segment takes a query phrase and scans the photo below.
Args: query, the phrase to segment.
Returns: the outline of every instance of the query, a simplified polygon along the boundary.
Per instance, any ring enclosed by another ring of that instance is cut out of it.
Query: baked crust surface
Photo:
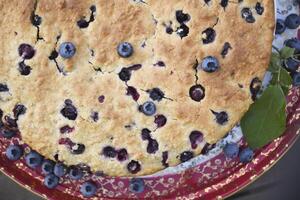
[[[262,78],[268,66],[274,29],[274,9],[272,0],[259,0],[264,10],[262,14],[258,14],[255,8],[258,0],[231,1],[224,7],[216,0],[206,1],[198,0],[147,0],[141,1],[119,0],[37,0],[0,0],[1,19],[0,24],[0,83],[8,86],[9,92],[0,92],[0,107],[4,114],[13,117],[12,111],[17,104],[22,104],[27,108],[25,114],[21,115],[17,121],[22,140],[44,156],[53,159],[57,153],[59,159],[70,166],[82,163],[89,165],[93,171],[101,171],[110,176],[127,176],[151,174],[160,170],[167,166],[173,166],[179,163],[183,152],[193,152],[194,156],[200,154],[205,143],[213,144],[225,135],[241,118],[252,102],[250,88],[250,84],[255,77]],[[35,50],[34,58],[23,61],[32,68],[30,74],[26,76],[20,74],[18,66],[22,59],[18,53],[18,49],[21,43],[31,44]],[[72,42],[76,48],[76,55],[70,59],[63,59],[60,55],[54,60],[48,57],[64,42]],[[208,56],[215,56],[218,60],[221,66],[216,72],[208,73],[197,67]],[[117,150],[126,149],[128,155],[124,161],[104,156],[102,152],[105,146],[111,146]],[[70,99],[77,110],[78,115],[76,120],[69,120],[61,114],[66,99]],[[116,51],[118,44],[125,41],[131,43],[134,48],[134,54],[129,58],[121,58]],[[153,153],[147,153],[147,147],[150,142],[141,138],[141,131],[145,128],[149,129],[152,140],[158,142],[158,149]],[[67,144],[59,144],[62,138],[69,138],[73,143],[85,145],[85,151],[80,154],[72,154]],[[188,93],[193,85],[201,85],[205,91],[205,96],[200,102],[194,101]],[[122,81],[118,75],[122,68],[141,63],[141,69],[132,70],[130,80],[126,82]],[[137,109],[146,101],[154,101],[157,111],[153,116],[147,116]],[[200,131],[203,135],[203,141],[192,148],[190,137],[191,131]],[[242,8],[250,8],[255,19],[255,23],[248,23],[241,15]],[[159,101],[151,100],[149,90],[154,88],[158,88],[166,95]],[[201,34],[208,28],[212,28],[216,34],[212,42],[204,45],[205,34]],[[140,170],[134,174],[128,170],[128,164],[132,161],[137,161],[140,165]],[[179,23],[176,17],[176,11],[181,11],[190,17],[186,22]],[[92,15],[95,19],[85,28],[80,28],[76,23],[81,19],[89,20]],[[158,114],[167,118],[166,124],[159,128],[154,121]],[[137,102],[127,93],[128,86],[134,87],[139,95]],[[216,113],[226,112],[228,119],[223,124],[218,123]],[[180,37],[180,25],[189,27],[188,36]],[[40,25],[34,26],[31,19],[33,14],[41,17]],[[60,128],[67,125],[75,129],[70,133],[61,133]],[[231,44],[226,55],[221,55],[225,43]],[[99,120],[94,120],[90,115],[98,111]],[[101,103],[98,98],[103,95],[105,100]],[[93,4],[96,9],[95,13],[90,9]],[[167,159],[163,162],[163,154]]]

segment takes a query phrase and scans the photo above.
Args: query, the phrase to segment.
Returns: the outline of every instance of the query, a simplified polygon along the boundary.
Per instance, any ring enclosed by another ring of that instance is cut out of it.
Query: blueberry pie
[[[85,0],[21,0],[6,1],[2,0],[0,4],[1,17],[0,24],[0,136],[9,139],[18,136],[34,150],[26,155],[26,161],[32,169],[42,165],[43,173],[48,174],[53,171],[58,177],[68,173],[74,180],[83,175],[78,165],[87,166],[94,172],[101,172],[110,176],[131,176],[151,174],[163,169],[189,160],[201,153],[205,153],[237,123],[255,99],[261,87],[261,80],[268,66],[274,29],[274,13],[273,0]],[[17,160],[24,152],[17,146],[11,146],[6,153],[11,160]],[[88,196],[95,192],[94,185],[87,183],[80,189]],[[57,177],[49,175],[45,181],[49,188],[53,188],[58,182]],[[300,19],[291,17],[287,25],[291,27],[298,23]],[[66,166],[72,166],[70,172],[65,171]],[[54,166],[52,159],[59,163]]]

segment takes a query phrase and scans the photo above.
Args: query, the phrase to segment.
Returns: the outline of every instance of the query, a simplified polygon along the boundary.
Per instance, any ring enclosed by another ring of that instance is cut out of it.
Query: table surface
[[[240,192],[227,199],[230,200],[280,200],[284,199],[293,200],[300,200],[299,178],[300,180],[300,161],[299,157],[300,147],[300,140],[298,140],[294,146],[290,150],[278,163],[255,182],[250,185]],[[11,180],[0,173],[0,199],[5,196],[5,200],[42,200],[41,198],[31,193],[18,185]]]

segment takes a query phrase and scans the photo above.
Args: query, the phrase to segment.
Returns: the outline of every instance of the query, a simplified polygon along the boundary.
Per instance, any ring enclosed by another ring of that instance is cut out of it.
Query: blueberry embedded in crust
[[[43,159],[43,158],[40,154],[35,151],[31,151],[30,153],[25,156],[25,160],[27,165],[31,168],[36,168],[40,166],[41,166]]]
[[[256,11],[258,15],[262,15],[264,12],[264,8],[259,1],[258,3],[257,1],[255,8]]]
[[[0,92],[8,92],[9,90],[9,89],[7,85],[8,84],[0,83],[0,84]]]
[[[212,56],[208,56],[204,58],[201,64],[201,69],[206,72],[211,73],[215,72],[216,71],[220,68],[220,66],[219,62],[217,58]]]
[[[59,48],[59,52],[58,50],[60,56],[66,59],[72,58],[75,54],[76,52],[76,48],[74,44],[70,42],[65,42],[61,44]]]
[[[154,154],[158,151],[159,147],[159,145],[157,141],[158,140],[153,139],[149,139],[148,142],[147,148],[147,152],[150,154]]]
[[[167,118],[163,115],[159,114],[160,115],[156,115],[154,121],[154,122],[157,126],[157,128],[163,127],[167,122]]]
[[[147,140],[151,139],[150,133],[152,132],[149,130],[150,129],[144,128],[143,130],[142,128],[141,135],[142,140]]]
[[[118,75],[119,75],[119,77],[122,81],[126,82],[130,80],[131,76],[131,71],[130,70],[126,68],[122,68]]]
[[[182,24],[177,28],[176,32],[181,38],[181,39],[187,36],[188,36],[189,32],[189,27],[187,25],[183,24]]]
[[[10,139],[16,135],[17,133],[15,130],[7,128],[8,127],[3,126],[1,127],[0,128],[0,135],[1,135],[5,138]]]
[[[193,158],[194,157],[194,153],[190,151],[184,151],[184,152],[180,154],[180,160],[181,162],[185,162]]]
[[[139,162],[134,160],[132,160],[128,163],[127,167],[128,171],[132,174],[136,174],[137,173],[141,170],[141,166]]]
[[[110,146],[107,146],[103,148],[102,153],[105,157],[111,158],[115,158],[117,155],[117,151],[115,150],[116,149]]]
[[[80,188],[80,191],[83,196],[89,198],[87,197],[91,197],[95,195],[97,191],[97,188],[95,184],[91,182],[86,182],[82,184]]]
[[[185,23],[189,21],[191,17],[190,16],[189,14],[183,12],[183,10],[177,10],[176,13],[176,19],[181,25],[181,23]]]
[[[69,175],[70,179],[74,180],[78,180],[82,178],[84,174],[83,172],[79,167],[75,166],[71,166],[69,171]]]
[[[229,42],[225,42],[224,44],[221,52],[222,58],[225,58],[228,53],[231,48],[232,50],[232,48]]]
[[[24,61],[20,62],[19,61],[18,68],[18,69],[21,75],[26,76],[28,76],[31,72],[32,68],[30,66],[26,65]]]
[[[128,158],[128,154],[127,150],[123,148],[123,149],[118,150],[117,155],[117,160],[121,162],[127,160]]]
[[[137,90],[137,89],[131,86],[128,86],[127,89],[127,93],[125,94],[132,97],[134,101],[138,101],[138,100],[140,96],[140,95]]]
[[[248,23],[254,23],[255,21],[255,19],[250,8],[245,7],[245,9],[244,7],[241,11],[241,15],[244,20]]]
[[[168,157],[168,151],[164,151],[163,153],[162,151],[162,165],[165,167],[169,167],[169,164],[167,163]]]
[[[257,77],[256,77],[253,79],[252,80],[250,84],[250,91],[253,102],[254,101],[256,100],[257,96],[259,93],[261,89],[262,85],[262,81]]]
[[[29,59],[33,58],[34,54],[35,56],[35,51],[33,47],[29,44],[23,43],[19,46],[18,50],[19,56],[23,58],[24,59]]]
[[[18,116],[25,114],[27,109],[24,105],[20,104],[17,104],[14,108],[13,110],[14,118],[17,119],[20,117]]]
[[[145,102],[143,105],[142,104],[139,108],[139,110],[147,116],[151,116],[155,114],[156,112],[156,105],[152,102],[150,101]]]
[[[205,29],[202,33],[202,40],[203,44],[207,44],[212,43],[215,39],[216,35],[216,31],[214,29],[209,27],[210,28]]]
[[[154,101],[161,101],[164,97],[165,95],[163,91],[162,91],[158,88],[154,88],[150,90],[147,90],[148,94],[149,92],[149,97]]]
[[[216,122],[221,125],[225,125],[228,121],[228,117],[229,118],[227,113],[225,111],[217,112],[216,112],[212,110],[211,111],[215,116]]]
[[[84,153],[85,149],[85,145],[80,143],[75,143],[77,144],[72,145],[70,149],[70,152],[75,155],[78,155]]]
[[[59,177],[58,177],[53,174],[50,174],[46,176],[43,183],[48,189],[52,189],[56,188],[59,183]]]
[[[199,131],[192,131],[189,136],[189,138],[191,145],[192,149],[196,149],[199,143],[201,143],[203,140],[203,134]]]
[[[133,46],[129,43],[127,42],[123,42],[119,44],[117,48],[117,52],[119,56],[125,58],[129,58],[134,52]]]
[[[70,120],[76,120],[78,113],[77,115],[77,110],[75,106],[73,105],[71,100],[67,99],[66,101],[65,99],[65,105],[64,107],[60,112],[64,117]]]
[[[189,95],[191,99],[197,102],[200,102],[205,96],[205,90],[203,86],[199,84],[192,86],[189,91]]]

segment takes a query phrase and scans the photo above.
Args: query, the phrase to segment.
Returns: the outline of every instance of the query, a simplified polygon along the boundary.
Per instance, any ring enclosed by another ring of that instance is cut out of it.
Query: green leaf
[[[262,147],[274,139],[280,136],[284,132],[286,125],[286,115],[285,110],[286,102],[285,97],[282,90],[279,85],[272,86],[272,85],[267,88],[259,99],[253,104],[251,106],[249,110],[241,120],[241,127],[245,137],[250,147],[254,149]]]
[[[280,57],[278,53],[272,53],[272,54],[269,67],[268,71],[273,72],[275,72],[279,70],[281,66],[281,61]]]
[[[285,95],[289,94],[288,93],[289,88],[292,83],[292,79],[288,72],[288,71],[281,67],[278,71],[273,73],[272,76],[271,84],[274,85],[275,85],[279,84],[281,87]]]
[[[280,50],[280,56],[282,59],[286,59],[292,57],[294,54],[295,50],[294,48],[286,47],[286,46]]]

